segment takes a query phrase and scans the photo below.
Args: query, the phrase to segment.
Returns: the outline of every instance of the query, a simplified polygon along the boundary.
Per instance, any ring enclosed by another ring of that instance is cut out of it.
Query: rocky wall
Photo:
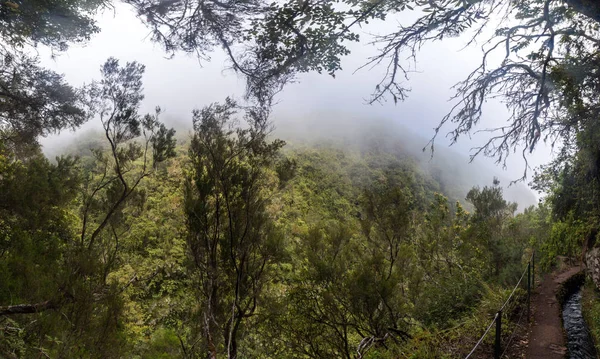
[[[586,271],[588,275],[593,281],[598,289],[600,289],[600,248],[593,248],[588,250],[585,255],[585,259]]]

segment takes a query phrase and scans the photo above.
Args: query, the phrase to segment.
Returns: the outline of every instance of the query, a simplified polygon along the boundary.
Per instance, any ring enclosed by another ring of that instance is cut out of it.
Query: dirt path
[[[532,306],[534,311],[526,358],[529,359],[563,359],[567,350],[565,344],[561,319],[561,309],[557,299],[556,294],[562,283],[572,276],[580,271],[581,267],[577,266],[568,269],[560,273],[551,273],[546,275],[537,289],[537,293],[533,298]]]

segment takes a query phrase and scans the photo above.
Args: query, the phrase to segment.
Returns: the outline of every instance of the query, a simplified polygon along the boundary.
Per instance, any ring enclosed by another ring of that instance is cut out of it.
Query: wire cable
[[[512,298],[517,289],[522,281],[523,278],[525,274],[528,270],[529,266],[529,263],[528,265],[523,272],[519,280],[513,289],[511,293],[507,299],[499,310],[499,311],[503,311],[506,306]]]
[[[483,335],[475,345],[471,351],[465,358],[466,359],[467,359],[474,353],[477,348],[483,341],[483,340],[488,333],[491,328],[496,321],[498,316],[498,313],[496,313],[496,315],[488,327]]]
[[[490,330],[491,328],[498,318],[499,312],[503,311],[512,298],[517,289],[521,283],[523,279],[525,274],[530,268],[535,252],[533,252],[523,272],[514,288],[509,296],[500,309],[499,309],[494,318],[482,336],[469,353],[464,359],[467,359],[474,353],[477,348],[483,341],[483,340]],[[517,323],[517,326],[513,332],[512,332],[508,342],[502,355],[500,356],[502,357],[508,348],[518,327],[522,318],[524,311],[524,307],[521,311],[520,317]]]
[[[520,316],[514,329],[505,346],[505,348],[503,352],[500,357],[501,358],[504,356],[510,346],[511,343],[515,336],[516,331],[518,330],[524,313],[525,312],[525,308],[524,306],[521,310]]]

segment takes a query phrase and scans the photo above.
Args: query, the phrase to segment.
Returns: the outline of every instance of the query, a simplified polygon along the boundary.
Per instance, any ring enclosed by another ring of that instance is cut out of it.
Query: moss
[[[588,278],[582,292],[582,309],[584,318],[592,336],[597,351],[600,352],[600,293],[592,281]]]

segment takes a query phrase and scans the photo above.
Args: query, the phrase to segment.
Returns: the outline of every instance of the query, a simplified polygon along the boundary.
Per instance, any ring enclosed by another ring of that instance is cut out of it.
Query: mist
[[[469,151],[485,139],[485,135],[475,135],[463,138],[449,149],[450,141],[443,135],[452,129],[446,126],[440,133],[433,158],[430,152],[422,150],[427,144],[440,120],[451,108],[452,85],[464,78],[480,61],[481,51],[475,47],[462,50],[465,40],[458,38],[424,47],[418,57],[418,65],[410,79],[411,91],[407,100],[396,104],[389,102],[367,105],[367,99],[384,68],[365,69],[355,72],[375,49],[365,41],[350,46],[353,54],[342,62],[343,70],[335,78],[322,74],[304,74],[286,88],[277,99],[272,118],[276,130],[275,134],[291,143],[295,141],[331,141],[348,145],[359,142],[368,133],[394,134],[404,151],[418,160],[422,168],[430,171],[451,158],[454,165],[445,167],[443,176],[458,176],[474,185],[490,185],[494,176],[498,177],[504,186],[523,175],[525,165],[519,153],[508,158],[506,167],[496,165],[493,159],[478,157],[473,163],[469,163]],[[150,112],[158,105],[165,111],[161,119],[175,127],[181,135],[187,135],[191,129],[191,111],[209,104],[222,101],[228,96],[242,98],[245,82],[229,69],[226,56],[217,50],[208,61],[201,61],[195,56],[178,53],[170,59],[160,46],[150,42],[147,29],[128,6],[117,5],[116,10],[99,14],[99,25],[103,32],[94,36],[87,45],[71,47],[68,52],[53,58],[49,50],[41,49],[39,53],[44,66],[63,74],[73,86],[79,86],[99,77],[99,67],[109,56],[124,61],[138,61],[147,66],[144,78],[145,98],[141,113]],[[100,129],[99,120],[92,120],[73,133],[68,131],[42,139],[43,150],[50,157],[63,152],[81,134]],[[521,209],[537,202],[536,196],[522,183],[505,189],[507,199],[518,202]],[[506,120],[507,112],[502,104],[490,102],[485,110],[485,127],[497,125]],[[529,158],[531,167],[548,162],[552,155],[549,147],[539,146]],[[375,27],[364,30],[366,35],[375,31]]]

